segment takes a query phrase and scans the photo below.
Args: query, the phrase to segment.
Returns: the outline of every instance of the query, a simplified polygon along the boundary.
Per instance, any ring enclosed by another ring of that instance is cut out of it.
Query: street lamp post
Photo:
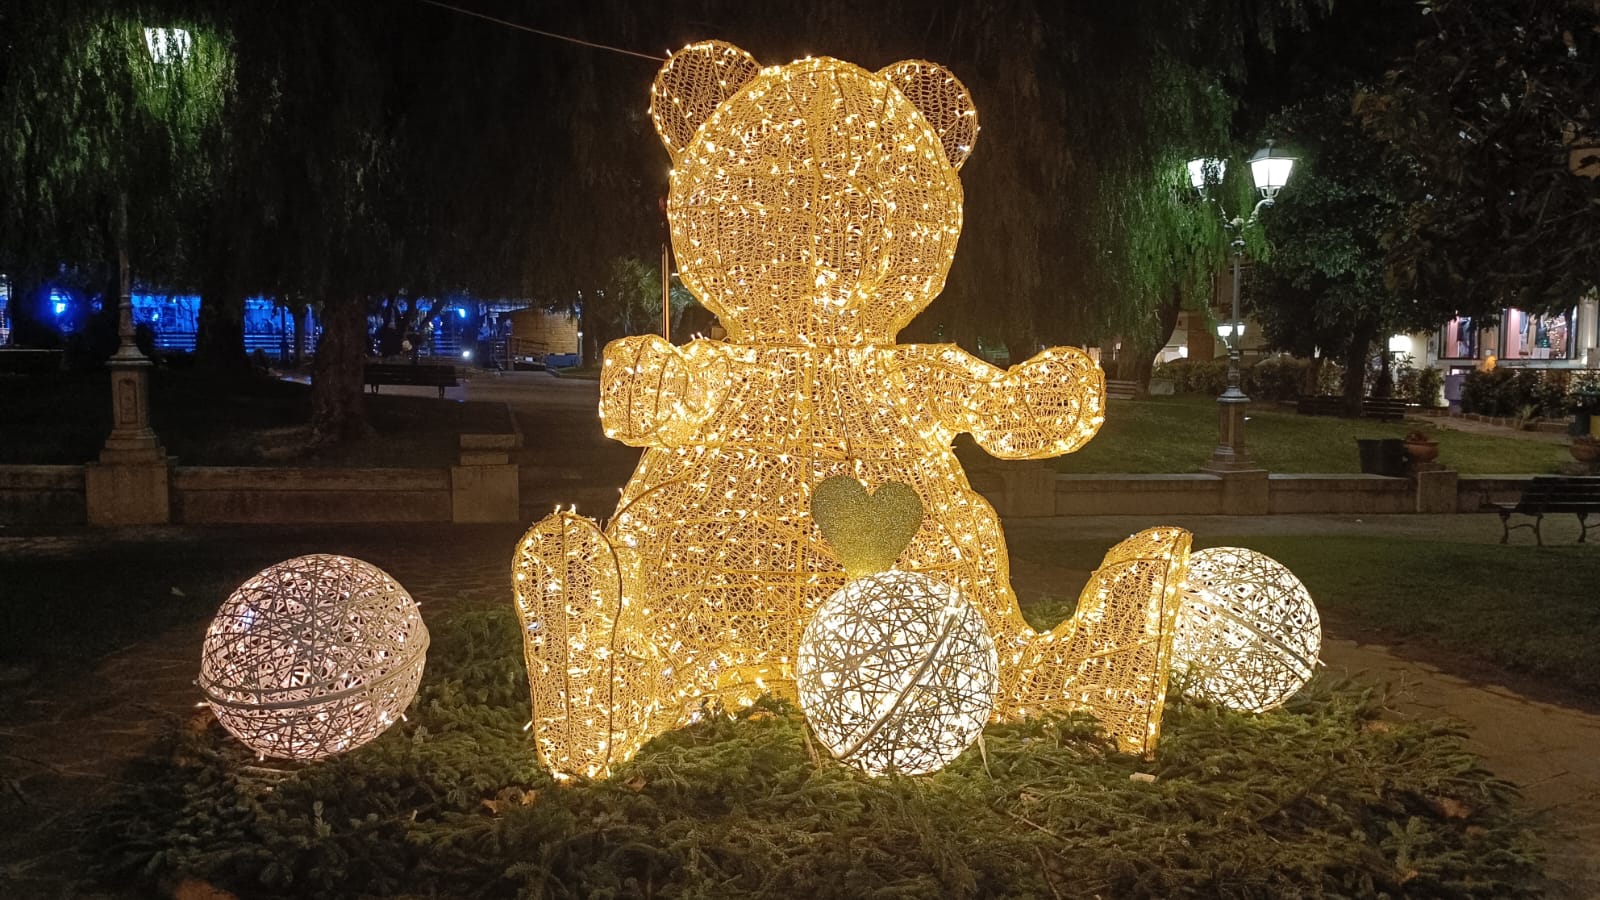
[[[1231,235],[1230,246],[1232,252],[1231,319],[1217,328],[1226,343],[1228,363],[1226,388],[1219,398],[1219,440],[1211,458],[1204,467],[1204,471],[1220,474],[1252,470],[1256,468],[1246,447],[1244,430],[1245,412],[1249,399],[1241,387],[1241,345],[1244,332],[1241,309],[1241,267],[1245,249],[1244,230],[1256,224],[1262,209],[1271,207],[1288,178],[1295,159],[1274,152],[1270,144],[1250,158],[1252,177],[1262,196],[1247,217],[1224,218],[1225,225]],[[1200,159],[1188,163],[1192,186],[1203,195],[1208,185],[1219,181],[1226,168],[1223,161]]]

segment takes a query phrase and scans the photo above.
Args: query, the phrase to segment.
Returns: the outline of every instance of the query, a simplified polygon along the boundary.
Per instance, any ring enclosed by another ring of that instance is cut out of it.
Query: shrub
[[[1443,377],[1439,370],[1430,367],[1416,368],[1409,361],[1395,369],[1395,397],[1419,404],[1424,407],[1435,407],[1439,405],[1443,383]]]
[[[1310,361],[1291,357],[1275,357],[1241,368],[1241,387],[1252,399],[1268,401],[1293,400],[1302,393],[1311,365]],[[1220,358],[1198,360],[1184,359],[1162,364],[1156,368],[1155,377],[1172,381],[1175,393],[1217,396],[1225,390],[1227,381],[1227,360]],[[1334,364],[1324,363],[1318,377],[1319,392],[1336,393],[1341,370]],[[1327,390],[1322,387],[1331,377],[1333,387]]]
[[[1499,367],[1493,370],[1469,372],[1462,384],[1461,403],[1464,412],[1495,416],[1539,416],[1557,418],[1566,416],[1575,408],[1577,400],[1573,396],[1577,384],[1590,384],[1590,379],[1576,380],[1567,371]]]
[[[1288,357],[1278,357],[1265,360],[1243,370],[1242,375],[1244,392],[1253,399],[1271,401],[1292,400],[1300,395],[1310,366],[1310,361]]]
[[[1172,380],[1176,394],[1204,394],[1213,396],[1220,395],[1226,387],[1226,360],[1221,358],[1202,360],[1182,359],[1163,364],[1157,368],[1155,376]]]
[[[1416,390],[1413,400],[1426,408],[1434,408],[1439,406],[1442,398],[1443,382],[1443,374],[1436,368],[1429,367],[1418,370]]]

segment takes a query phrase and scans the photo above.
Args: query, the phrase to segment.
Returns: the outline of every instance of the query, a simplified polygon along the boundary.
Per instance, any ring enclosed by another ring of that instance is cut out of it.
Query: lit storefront
[[[1506,309],[1496,324],[1483,325],[1471,317],[1458,317],[1448,321],[1430,341],[1431,362],[1447,368],[1473,368],[1492,355],[1500,364],[1521,365],[1547,365],[1551,367],[1584,367],[1594,347],[1596,318],[1594,301],[1586,301],[1582,304],[1561,312],[1541,315],[1528,313],[1518,309]]]
[[[1492,357],[1497,366],[1562,369],[1584,369],[1600,366],[1600,355],[1596,355],[1597,327],[1600,323],[1600,312],[1594,298],[1586,298],[1572,308],[1548,314],[1533,314],[1514,308],[1505,310],[1497,322],[1486,324],[1483,320],[1465,316],[1452,319],[1428,337],[1425,364],[1443,371],[1445,399],[1452,404],[1459,400],[1460,387],[1467,373],[1485,366]]]

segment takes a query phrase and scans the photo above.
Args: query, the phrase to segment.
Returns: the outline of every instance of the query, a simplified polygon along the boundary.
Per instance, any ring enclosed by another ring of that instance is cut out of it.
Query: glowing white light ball
[[[414,698],[424,669],[429,636],[414,600],[395,580],[373,565],[348,557],[315,553],[271,565],[243,583],[221,607],[205,636],[199,685],[223,727],[261,756],[305,760],[330,756],[366,744],[392,725]]]
[[[1197,551],[1192,554],[1174,634],[1174,666],[1188,672],[1187,693],[1240,711],[1263,712],[1283,704],[1309,681],[1318,662],[1321,642],[1320,620],[1314,604],[1304,585],[1283,565],[1263,554],[1248,549],[1224,547]]]
[[[800,703],[815,734],[835,757],[871,775],[929,773],[944,767],[974,742],[991,713],[998,684],[996,647],[979,612],[953,587],[920,573],[892,570],[852,580],[826,601],[804,631],[797,656],[796,684]]]

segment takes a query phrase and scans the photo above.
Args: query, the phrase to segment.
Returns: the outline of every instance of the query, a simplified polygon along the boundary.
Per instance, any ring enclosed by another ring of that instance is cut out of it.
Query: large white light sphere
[[[348,557],[315,553],[271,565],[243,583],[221,607],[205,636],[199,685],[223,727],[262,757],[308,760],[330,756],[366,744],[392,725],[414,698],[422,675],[429,636],[414,600],[395,580],[373,565]]]
[[[1263,554],[1244,548],[1221,547],[1197,551],[1192,554],[1174,634],[1174,663],[1187,674],[1186,692],[1236,710],[1262,712],[1282,705],[1309,681],[1318,662],[1321,642],[1320,620],[1314,604],[1304,585],[1283,565]]]
[[[870,775],[915,775],[938,771],[976,740],[993,707],[998,681],[996,647],[980,614],[954,587],[920,573],[892,570],[851,580],[824,603],[803,633],[797,657],[796,681],[800,704],[815,734],[834,756]]]

